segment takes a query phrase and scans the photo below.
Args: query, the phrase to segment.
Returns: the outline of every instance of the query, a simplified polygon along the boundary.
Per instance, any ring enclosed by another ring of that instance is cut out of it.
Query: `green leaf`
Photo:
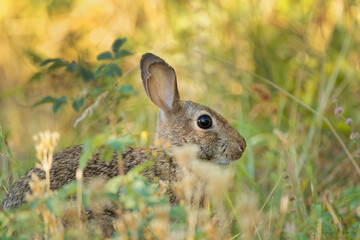
[[[305,240],[310,239],[302,232],[298,232],[297,235],[296,239],[303,240]]]
[[[37,64],[42,62],[42,59],[38,54],[31,50],[26,50],[25,53],[30,59],[33,63]]]
[[[112,53],[110,51],[106,51],[102,53],[101,53],[97,56],[97,60],[109,60],[113,59]]]
[[[147,198],[151,196],[150,188],[147,188],[147,186],[144,181],[135,181],[133,185],[133,189],[134,189],[136,193],[143,197]]]
[[[54,63],[50,66],[48,67],[47,71],[51,72],[52,71],[63,67],[67,67],[68,65],[67,61],[66,63]]]
[[[39,206],[40,202],[41,201],[33,201],[29,203],[29,205],[30,209],[34,210],[35,209]]]
[[[108,64],[102,64],[96,69],[94,74],[96,75],[94,76],[99,76],[102,71],[107,65]]]
[[[102,87],[99,87],[95,88],[88,93],[87,95],[90,96],[94,96],[100,94],[103,90],[103,88]]]
[[[81,107],[84,106],[85,102],[85,97],[83,97],[79,99],[77,98],[74,100],[72,105],[75,111],[78,112],[79,112]]]
[[[131,145],[135,143],[134,142],[129,134],[125,134],[125,135],[115,138],[113,138],[107,141],[107,145],[111,147],[113,149],[119,151],[123,151],[125,150],[127,145]]]
[[[115,77],[117,74],[120,78],[122,75],[122,71],[120,67],[116,64],[112,63],[108,64],[103,64],[98,67],[95,72],[95,76],[97,76],[101,75],[101,73],[106,77]]]
[[[171,208],[170,213],[170,218],[172,219],[176,219],[176,222],[182,222],[186,221],[186,214],[185,210],[182,206],[178,205],[175,205],[175,206]]]
[[[52,213],[54,213],[54,208],[53,204],[54,198],[50,199],[52,198],[49,199],[49,198],[45,200],[45,205],[48,210]]]
[[[131,55],[133,55],[133,53],[127,50],[121,50],[115,53],[115,59],[117,59],[125,57]]]
[[[43,61],[40,65],[40,66],[44,66],[50,63],[56,62],[60,62],[63,61],[59,58],[55,58],[53,59],[47,59]]]
[[[104,143],[105,139],[105,136],[101,135],[98,135],[94,137],[85,141],[83,145],[83,152],[79,160],[79,168],[83,169],[85,168],[87,163],[91,158],[94,152],[100,148]]]
[[[122,75],[122,71],[118,65],[113,63],[108,65],[105,68],[104,72],[104,76],[109,77],[115,77],[115,75],[118,75],[120,78]]]
[[[62,199],[66,199],[67,197],[72,196],[76,194],[76,182],[72,182],[70,183],[69,183],[60,188],[57,192],[58,196]]]
[[[42,104],[49,103],[53,103],[57,101],[58,99],[51,96],[47,96],[45,97],[39,101],[33,104],[32,107],[34,107],[38,106]]]
[[[100,159],[107,161],[105,162],[110,162],[113,158],[113,157],[114,150],[108,146],[105,145],[101,150],[100,155]]]
[[[67,71],[74,73],[76,71],[77,67],[77,65],[75,61],[72,61],[71,64],[70,63],[67,67]]]
[[[62,95],[64,96],[62,96],[57,100],[59,101],[54,102],[53,106],[52,110],[53,108],[53,112],[55,115],[58,114],[59,110],[60,110],[61,106],[67,102],[67,100],[66,96]]]
[[[5,212],[0,212],[0,229],[3,229],[10,223],[11,219],[8,215],[8,214],[3,213]],[[11,239],[10,237],[6,236],[5,237],[5,232],[4,235],[0,235],[0,238],[3,239]]]
[[[134,90],[132,86],[130,85],[123,85],[119,87],[118,90],[120,93],[128,95],[137,95],[138,93],[138,91]]]
[[[118,52],[118,51],[122,45],[126,42],[127,39],[125,38],[119,38],[115,40],[112,45],[112,50],[114,53]]]
[[[321,205],[317,204],[313,204],[312,206],[311,204],[311,217],[314,219],[316,219],[320,217],[322,212]]]
[[[65,205],[62,203],[64,203],[64,199],[60,199],[58,196],[54,196],[45,200],[45,204],[47,208],[49,211],[57,216],[62,216],[64,209]]]
[[[39,65],[41,66],[45,66],[51,63],[53,63],[48,67],[48,71],[50,71],[63,67],[68,66],[69,64],[68,62],[62,59],[58,58],[53,58],[55,59],[48,59],[44,61]]]
[[[82,78],[87,82],[88,82],[95,79],[95,77],[93,73],[89,70],[83,67],[80,67],[79,72]]]
[[[154,161],[152,160],[148,160],[150,161],[147,161],[143,163],[142,164],[137,166],[132,169],[131,169],[129,173],[132,174],[139,174],[148,167],[154,164]]]
[[[124,176],[117,176],[113,178],[112,178],[105,183],[104,189],[106,193],[110,193],[117,194],[120,187],[123,182],[124,184]]]
[[[38,106],[42,104],[49,103],[53,103],[53,110],[54,114],[57,114],[59,112],[60,108],[63,104],[67,102],[67,98],[64,95],[59,98],[55,98],[51,96],[47,96],[42,99],[39,101],[33,104],[32,107],[34,107]]]
[[[34,74],[33,74],[31,78],[30,77],[29,82],[32,82],[40,79],[44,74],[43,72],[38,72]]]
[[[95,147],[93,147],[93,139],[89,139],[85,141],[83,145],[83,152],[79,160],[79,167],[80,169],[84,169],[85,168],[87,163],[91,157],[94,151]]]

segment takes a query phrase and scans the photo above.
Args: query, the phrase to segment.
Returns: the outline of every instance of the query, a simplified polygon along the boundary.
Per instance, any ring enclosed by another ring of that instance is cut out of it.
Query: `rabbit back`
[[[165,180],[175,180],[176,177],[177,167],[171,157],[166,154],[163,150],[150,147],[145,148],[130,148],[126,151],[121,153],[114,151],[111,162],[107,162],[101,159],[101,149],[97,150],[93,155],[91,160],[88,163],[83,172],[84,183],[90,182],[92,178],[101,177],[106,180],[119,175],[119,161],[123,167],[122,172],[125,174],[135,167],[140,165],[151,159],[156,159],[155,163],[146,169],[141,173],[151,181],[155,177]],[[51,190],[57,190],[66,184],[76,180],[76,169],[78,169],[80,157],[82,153],[82,145],[73,146],[54,154],[52,167],[50,171],[50,186]],[[35,167],[26,172],[24,176],[21,177],[17,180],[8,194],[4,199],[2,206],[3,209],[15,209],[25,201],[25,195],[31,192],[29,184],[32,174],[36,174],[41,179],[45,179],[45,171]],[[121,161],[118,160],[121,156]]]

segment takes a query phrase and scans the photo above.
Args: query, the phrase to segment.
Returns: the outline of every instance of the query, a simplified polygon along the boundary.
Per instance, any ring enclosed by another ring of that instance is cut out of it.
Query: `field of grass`
[[[103,238],[101,231],[84,220],[79,224],[84,209],[116,201],[123,217],[115,224],[115,233],[109,237],[126,239],[360,239],[360,150],[357,133],[360,128],[360,5],[355,1],[286,0],[248,1],[244,0],[196,1],[52,0],[2,0],[0,10],[0,144],[1,179],[0,200],[2,201],[14,182],[29,169],[39,162],[35,148],[34,135],[47,130],[60,133],[55,152],[86,142],[90,153],[93,147],[109,142],[116,143],[115,150],[123,150],[126,145],[137,147],[153,144],[157,113],[156,107],[147,98],[141,83],[139,61],[143,53],[152,52],[166,60],[176,70],[181,98],[209,106],[224,116],[246,138],[247,148],[243,157],[229,167],[230,172],[207,166],[192,170],[199,174],[190,175],[183,184],[185,196],[189,185],[195,189],[201,187],[190,183],[206,181],[213,187],[208,190],[209,200],[205,208],[196,208],[193,203],[196,199],[186,198],[179,205],[171,206],[164,191],[166,183],[151,184],[139,175],[139,168],[129,174],[106,182],[99,181],[88,187],[82,186],[81,179],[55,192],[46,191],[46,182],[34,178],[33,186],[40,190],[29,197],[29,203],[16,210],[0,210],[0,238],[70,239]],[[180,151],[179,158],[192,159],[193,149],[185,149],[188,155]],[[65,200],[71,195],[83,196],[77,202]],[[126,194],[117,197],[116,191],[120,187]],[[70,223],[68,228],[63,228],[61,222],[65,219]],[[85,115],[90,107],[93,115]]]

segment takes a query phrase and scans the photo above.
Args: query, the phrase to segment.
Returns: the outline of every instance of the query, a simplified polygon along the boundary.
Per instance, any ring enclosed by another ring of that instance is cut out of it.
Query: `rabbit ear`
[[[147,53],[142,56],[140,64],[141,71],[141,75],[143,82],[144,88],[147,94],[151,101],[166,113],[171,112],[175,112],[180,105],[179,103],[180,101],[179,93],[177,88],[177,84],[176,75],[174,69],[169,65],[162,59],[156,56],[151,53]]]

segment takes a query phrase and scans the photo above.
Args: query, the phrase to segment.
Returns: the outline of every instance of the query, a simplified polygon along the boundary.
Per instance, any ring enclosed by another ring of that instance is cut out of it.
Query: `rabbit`
[[[172,146],[181,146],[187,144],[196,144],[199,149],[198,159],[221,165],[226,165],[241,158],[246,148],[246,141],[220,114],[205,106],[189,101],[181,101],[177,85],[177,78],[174,69],[162,59],[151,53],[147,53],[142,56],[140,63],[141,75],[143,86],[148,97],[159,109],[155,139],[163,144],[168,143]],[[160,147],[130,148],[121,154],[123,167],[121,172],[125,174],[134,167],[148,161],[149,155],[149,150],[156,151],[158,158],[154,165],[145,169],[142,174],[150,180],[154,177],[172,182],[177,180],[181,176],[177,162]],[[70,182],[74,182],[79,159],[82,153],[82,145],[73,146],[54,154],[52,167],[50,171],[50,189],[55,190]],[[83,177],[85,182],[94,177],[99,176],[109,179],[119,174],[118,153],[114,153],[113,158],[109,163],[101,160],[100,149],[93,154],[83,172]],[[25,201],[25,194],[31,191],[28,183],[31,179],[31,174],[35,173],[42,179],[46,177],[43,171],[34,167],[17,180],[1,204],[3,209],[15,209]],[[176,195],[170,194],[170,202],[176,202]]]

